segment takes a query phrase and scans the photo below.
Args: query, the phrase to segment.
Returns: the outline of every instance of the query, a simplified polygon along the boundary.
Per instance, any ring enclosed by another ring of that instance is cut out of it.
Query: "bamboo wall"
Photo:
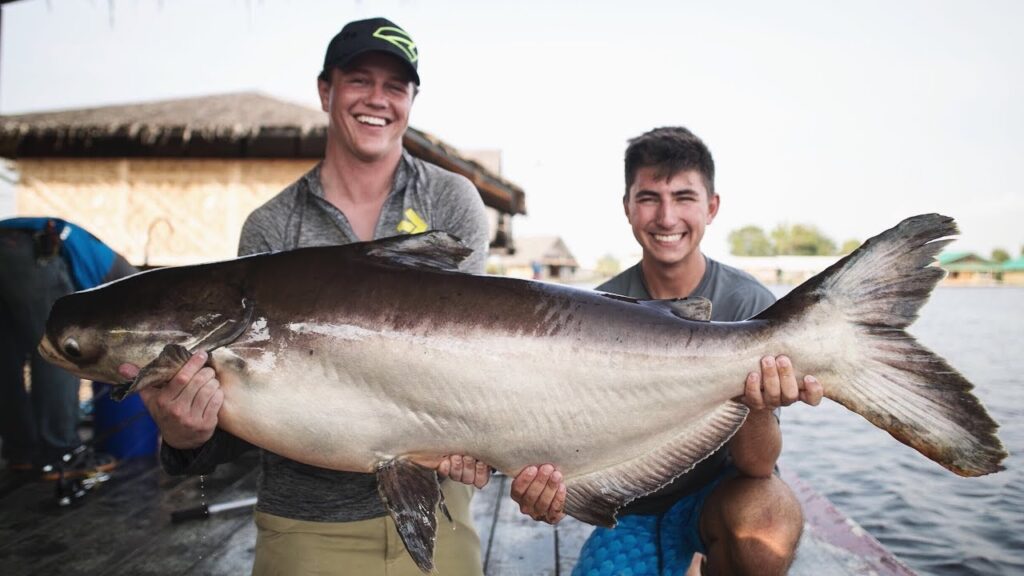
[[[56,216],[81,225],[137,265],[180,265],[235,257],[241,225],[249,213],[310,169],[316,161],[299,160],[103,159],[22,159],[15,165],[20,178],[16,188],[17,215],[22,216]]]

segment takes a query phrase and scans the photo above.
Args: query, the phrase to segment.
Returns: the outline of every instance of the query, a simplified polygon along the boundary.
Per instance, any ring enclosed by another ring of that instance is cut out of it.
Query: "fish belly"
[[[286,343],[218,351],[244,360],[244,369],[220,372],[225,399],[219,422],[225,430],[283,456],[324,468],[368,472],[395,456],[472,455],[511,475],[525,466],[545,462],[557,463],[568,478],[621,463],[663,446],[708,412],[740,393],[747,367],[695,357],[669,357],[635,351],[591,350],[573,341],[493,337],[465,339],[439,336],[419,339],[396,333],[360,331],[357,338],[349,330],[347,338],[323,334],[280,340]]]

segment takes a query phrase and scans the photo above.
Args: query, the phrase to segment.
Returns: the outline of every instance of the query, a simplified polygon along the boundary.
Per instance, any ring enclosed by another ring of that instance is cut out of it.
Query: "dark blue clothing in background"
[[[11,466],[39,468],[58,459],[81,444],[78,434],[79,412],[79,378],[46,362],[37,351],[51,306],[59,298],[77,290],[89,288],[136,272],[126,260],[79,226],[54,218],[17,218],[0,221],[0,436],[3,440],[3,457]],[[25,389],[25,363],[30,366],[31,390]]]
[[[111,276],[116,264],[122,266],[121,262],[116,262],[118,254],[86,230],[72,223],[56,218],[31,217],[0,220],[0,228],[24,230],[33,233],[41,233],[49,222],[53,222],[57,233],[61,241],[59,247],[60,255],[69,267],[71,278],[76,291],[94,287],[127,274]]]

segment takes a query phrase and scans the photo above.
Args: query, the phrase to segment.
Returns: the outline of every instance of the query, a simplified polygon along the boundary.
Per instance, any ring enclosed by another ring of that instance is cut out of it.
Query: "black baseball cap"
[[[418,52],[416,45],[408,33],[386,18],[373,18],[348,23],[342,29],[329,43],[324,60],[324,72],[328,71],[333,67],[343,68],[359,55],[367,52],[378,51],[394,55],[406,65],[415,83],[419,86],[420,80],[417,70]]]

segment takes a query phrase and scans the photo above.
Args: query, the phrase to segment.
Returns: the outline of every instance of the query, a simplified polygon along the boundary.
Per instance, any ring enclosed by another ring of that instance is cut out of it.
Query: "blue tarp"
[[[35,217],[25,217],[0,220],[0,228],[18,229],[36,231],[42,231],[50,220],[55,222],[57,231],[62,241],[60,251],[71,272],[72,281],[77,291],[94,287],[102,283],[113,264],[115,252],[87,231],[75,224],[57,218]]]

